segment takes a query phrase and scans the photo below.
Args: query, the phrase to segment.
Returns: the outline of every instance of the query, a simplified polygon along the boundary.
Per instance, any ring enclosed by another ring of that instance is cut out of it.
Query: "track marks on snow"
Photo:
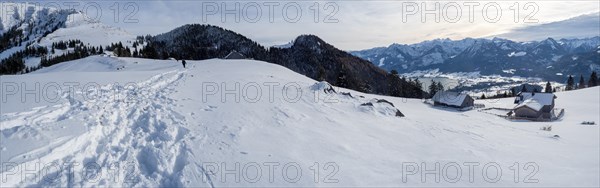
[[[75,138],[66,138],[58,141],[54,144],[32,151],[36,153],[37,161],[44,163],[62,163],[85,164],[94,163],[105,173],[115,166],[127,173],[119,180],[111,180],[112,177],[105,174],[97,181],[86,181],[86,177],[71,177],[68,171],[58,170],[43,174],[40,170],[39,175],[49,174],[61,178],[55,181],[49,181],[43,178],[37,182],[26,180],[19,182],[11,182],[19,186],[41,186],[130,186],[173,187],[182,186],[183,169],[190,163],[189,148],[184,141],[190,136],[185,117],[170,107],[175,106],[175,100],[169,98],[169,94],[176,92],[175,87],[186,79],[186,71],[170,71],[153,77],[147,80],[137,83],[135,87],[125,87],[110,85],[103,86],[102,90],[109,90],[119,96],[126,96],[115,99],[113,95],[99,95],[93,100],[84,101],[73,98],[68,95],[62,97],[69,102],[61,105],[40,108],[27,112],[2,115],[2,133],[11,136],[30,131],[18,129],[32,129],[26,126],[38,126],[42,127],[46,124],[76,118],[88,127],[87,131]]]

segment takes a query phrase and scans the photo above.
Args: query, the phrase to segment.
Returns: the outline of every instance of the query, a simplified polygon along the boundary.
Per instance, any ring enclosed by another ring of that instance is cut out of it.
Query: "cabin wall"
[[[515,112],[515,116],[520,117],[534,118],[538,118],[541,114],[541,112],[538,112],[532,109],[524,107],[522,107],[514,110]]]
[[[470,97],[466,97],[461,106],[461,107],[465,108],[463,107],[469,107],[474,106],[474,99]]]

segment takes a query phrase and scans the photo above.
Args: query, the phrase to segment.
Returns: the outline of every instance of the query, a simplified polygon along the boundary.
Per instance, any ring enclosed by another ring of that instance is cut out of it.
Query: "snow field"
[[[459,186],[497,187],[502,186],[599,186],[599,126],[580,125],[581,121],[600,121],[599,88],[557,93],[557,107],[566,109],[566,116],[558,122],[530,122],[512,121],[477,111],[458,112],[451,109],[430,107],[419,100],[372,95],[335,87],[335,93],[328,91],[327,83],[320,83],[277,65],[251,60],[221,60],[189,61],[189,68],[184,70],[178,62],[95,56],[42,69],[30,75],[1,76],[2,87],[9,83],[33,83],[52,80],[61,84],[76,81],[83,85],[87,82],[99,83],[92,90],[78,89],[74,96],[65,91],[57,90],[61,100],[55,102],[28,100],[21,102],[21,91],[3,95],[0,135],[0,158],[3,164],[0,174],[3,186],[119,186],[256,187],[286,187]],[[513,107],[512,99],[475,101],[490,107]],[[392,107],[386,103],[376,103],[380,99],[388,100],[407,117],[399,118],[390,113]],[[551,125],[552,131],[544,131],[539,128]],[[372,107],[362,105],[369,102],[374,103]],[[63,164],[73,167],[72,173]],[[84,92],[94,97],[85,98]],[[24,172],[34,174],[25,177]]]

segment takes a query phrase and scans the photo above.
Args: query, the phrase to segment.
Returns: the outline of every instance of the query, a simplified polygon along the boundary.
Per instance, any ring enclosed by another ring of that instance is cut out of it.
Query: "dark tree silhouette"
[[[545,89],[545,93],[552,93],[553,91],[553,89],[550,82],[548,81],[546,84]]]
[[[593,71],[590,76],[589,80],[588,81],[588,87],[591,87],[598,86],[599,82],[598,84],[598,79],[599,79],[596,72],[594,71]]]
[[[580,79],[578,85],[577,84],[577,89],[582,89],[586,87],[584,78],[581,74],[580,77]]]
[[[570,74],[567,81],[566,90],[569,91],[574,89],[574,79]]]

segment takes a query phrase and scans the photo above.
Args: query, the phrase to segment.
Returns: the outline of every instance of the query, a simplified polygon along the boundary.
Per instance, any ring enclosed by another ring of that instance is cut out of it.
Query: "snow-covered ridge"
[[[271,46],[275,48],[285,49],[290,48],[294,45],[295,41],[291,41],[285,44],[277,45]]]
[[[50,49],[52,44],[59,41],[80,40],[87,46],[95,46],[93,47],[106,46],[115,43],[121,42],[128,46],[132,45],[127,43],[135,40],[135,36],[127,32],[120,28],[107,25],[89,18],[87,15],[80,11],[69,9],[56,9],[52,7],[43,7],[38,4],[18,3],[9,3],[1,2],[2,10],[7,10],[1,15],[0,19],[2,22],[0,29],[0,33],[4,32],[8,29],[15,28],[22,30],[25,39],[20,46],[15,46],[0,53],[0,59],[6,58],[18,51],[23,50],[29,45],[33,47],[41,46]],[[40,58],[26,59],[28,67],[33,67],[39,64]],[[52,54],[56,56],[61,54]]]
[[[45,37],[45,41],[56,41],[61,40],[66,41],[72,39],[77,39],[81,40],[85,43],[90,43],[93,45],[107,45],[113,42],[117,42],[126,39],[133,40],[134,36],[119,28],[103,24],[98,21],[91,19],[87,15],[80,11],[65,9],[58,10],[52,7],[43,7],[38,4],[20,3],[9,3],[1,2],[2,10],[6,10],[0,17],[4,31],[0,29],[0,33],[15,26],[21,29],[25,32],[25,36],[29,36],[32,41],[44,35],[49,31],[60,30],[56,32],[50,33],[51,37]],[[32,30],[35,33],[27,33]],[[14,15],[7,15],[12,12]]]
[[[0,16],[1,25],[0,29],[0,33],[3,33],[7,30],[11,28],[16,27],[23,30],[27,30],[32,24],[43,25],[50,24],[47,22],[58,22],[54,24],[58,24],[60,22],[66,22],[65,18],[69,15],[77,12],[73,10],[59,10],[55,8],[51,7],[43,7],[38,4],[34,3],[18,3],[2,2],[0,5],[2,9]]]

